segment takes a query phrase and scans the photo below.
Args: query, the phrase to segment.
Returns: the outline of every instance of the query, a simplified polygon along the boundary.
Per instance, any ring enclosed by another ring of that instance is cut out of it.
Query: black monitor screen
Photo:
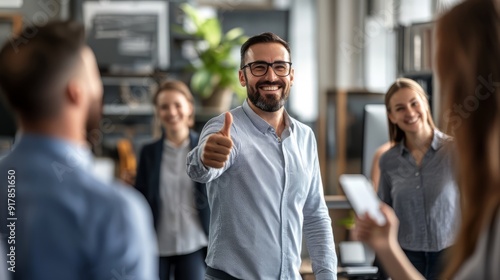
[[[92,26],[88,39],[88,43],[94,52],[100,68],[106,71],[121,71],[134,72],[143,69],[150,70],[155,68],[158,64],[158,54],[157,31],[158,16],[153,14],[145,15],[127,15],[105,14],[100,14],[93,17]]]
[[[85,1],[83,5],[83,17],[87,33],[89,46],[93,49],[99,66],[102,72],[134,74],[150,73],[154,70],[166,70],[169,65],[169,47],[167,43],[169,35],[168,16],[168,7],[167,2],[159,1]]]

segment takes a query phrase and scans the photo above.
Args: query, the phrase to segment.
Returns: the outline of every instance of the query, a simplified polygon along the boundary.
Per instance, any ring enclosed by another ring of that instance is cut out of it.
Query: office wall
[[[289,28],[290,38],[289,42],[291,46],[296,79],[291,90],[289,102],[290,111],[302,121],[309,123],[315,122],[318,117],[318,62],[320,58],[318,56],[317,39],[320,35],[317,31],[317,23],[315,19],[317,12],[317,1],[313,1],[293,0],[290,9],[290,24]]]
[[[69,6],[70,0],[24,0],[21,7],[17,8],[8,8],[0,7],[0,13],[18,13],[22,14],[23,18],[23,25],[32,24],[40,24],[42,25],[50,20],[57,19],[65,19],[69,17]]]
[[[14,14],[22,16],[22,25],[24,26],[32,24],[44,24],[51,20],[63,18],[68,13],[68,1],[60,0],[23,0],[20,7],[12,7],[13,2],[4,1],[4,4],[8,3],[7,7],[0,5],[0,14],[5,15]],[[14,119],[13,114],[6,104],[4,104],[5,100],[0,97],[0,153],[9,149],[11,140],[15,134],[16,126]],[[0,45],[4,44],[6,39],[12,37],[13,29],[11,28],[8,27],[4,28],[0,28]]]

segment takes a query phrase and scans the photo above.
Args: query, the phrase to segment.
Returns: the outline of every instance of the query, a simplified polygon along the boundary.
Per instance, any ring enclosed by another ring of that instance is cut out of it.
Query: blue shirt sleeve
[[[201,133],[199,143],[195,148],[189,152],[187,156],[186,166],[187,173],[192,180],[201,183],[207,183],[217,178],[225,172],[231,165],[234,160],[236,153],[236,141],[234,135],[234,121],[231,130],[231,137],[233,141],[233,147],[228,160],[225,164],[223,168],[218,169],[204,166],[201,159],[204,146],[209,136],[220,131],[223,126],[224,120],[224,114],[214,118],[207,122]]]
[[[311,259],[312,266],[316,279],[336,279],[337,260],[331,223],[329,212],[324,199],[319,163],[316,156],[312,178],[303,211],[304,217],[304,221],[303,230]]]

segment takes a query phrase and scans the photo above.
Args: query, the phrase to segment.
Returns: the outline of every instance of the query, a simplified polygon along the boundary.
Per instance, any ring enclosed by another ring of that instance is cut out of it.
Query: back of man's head
[[[73,71],[75,65],[80,59],[80,53],[85,44],[85,34],[83,26],[79,23],[68,21],[53,21],[41,27],[34,26],[26,27],[20,35],[7,41],[0,51],[0,90],[14,111],[26,120],[33,120],[49,118],[57,115],[61,109],[65,87]]]

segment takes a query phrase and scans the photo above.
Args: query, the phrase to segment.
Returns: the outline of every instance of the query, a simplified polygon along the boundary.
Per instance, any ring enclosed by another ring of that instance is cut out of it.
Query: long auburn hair
[[[473,254],[481,232],[488,228],[500,203],[500,98],[498,91],[499,87],[490,81],[500,81],[500,17],[492,0],[484,1],[465,1],[452,9],[438,20],[436,33],[438,42],[436,55],[437,61],[437,71],[440,82],[440,91],[443,97],[443,110],[448,133],[454,135],[458,152],[457,179],[461,194],[461,220],[459,233],[448,257],[449,261],[444,275],[445,279],[453,278],[466,260]],[[453,111],[454,106],[462,106],[463,111],[461,115]]]
[[[390,121],[389,116],[391,108],[390,107],[390,101],[393,95],[401,89],[408,88],[412,90],[417,93],[424,103],[426,107],[428,123],[433,130],[436,127],[433,121],[427,96],[424,90],[418,83],[413,80],[406,78],[398,78],[390,87],[387,92],[385,96],[385,104],[387,111],[387,117],[389,132],[389,138],[392,143],[398,143],[403,140],[405,135],[404,131],[395,124]]]

